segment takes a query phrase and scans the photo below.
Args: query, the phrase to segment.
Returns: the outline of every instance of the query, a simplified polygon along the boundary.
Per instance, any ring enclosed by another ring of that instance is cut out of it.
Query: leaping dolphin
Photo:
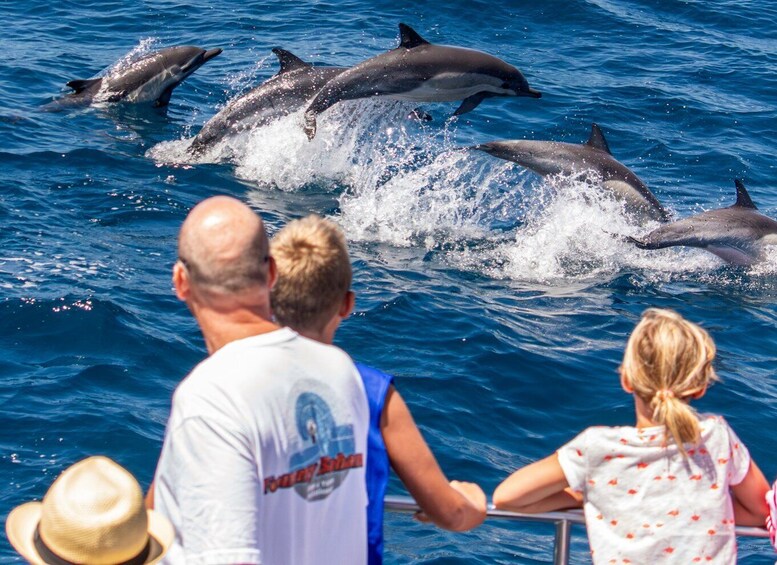
[[[593,123],[591,135],[585,144],[577,144],[549,141],[517,140],[489,142],[472,147],[498,157],[515,162],[543,176],[558,174],[574,175],[592,171],[601,177],[603,188],[610,191],[618,198],[625,202],[627,211],[644,220],[648,219],[663,222],[669,221],[669,214],[643,182],[629,169],[613,157],[606,140],[599,126]]]
[[[184,80],[205,63],[223,52],[220,48],[208,50],[193,46],[176,46],[152,52],[126,65],[121,65],[99,78],[69,81],[66,85],[76,91],[53,103],[61,105],[86,105],[96,102],[152,103],[156,107],[168,105],[173,90]]]
[[[660,227],[641,238],[628,238],[641,249],[660,249],[675,246],[686,246],[702,248],[718,256],[729,263],[741,266],[748,266],[762,259],[764,245],[777,244],[777,221],[758,212],[741,180],[735,180],[737,199],[734,205],[724,208],[707,211]]]
[[[340,101],[379,96],[418,102],[439,102],[464,100],[453,115],[463,114],[475,109],[485,98],[503,96],[524,96],[540,98],[542,93],[529,87],[527,80],[518,69],[498,58],[483,52],[469,49],[431,44],[407,25],[400,23],[400,43],[397,48],[366,60],[347,70],[325,85],[306,110],[304,130],[310,140],[316,135],[316,116]]]
[[[273,51],[280,61],[280,69],[278,73],[257,87],[232,101],[208,121],[194,138],[188,150],[192,154],[199,154],[223,138],[264,125],[298,110],[330,80],[346,70],[346,67],[316,67],[285,50],[274,47]]]

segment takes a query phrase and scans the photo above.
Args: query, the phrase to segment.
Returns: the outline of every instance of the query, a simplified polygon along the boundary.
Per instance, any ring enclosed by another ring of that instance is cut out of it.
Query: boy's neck
[[[294,328],[299,334],[303,336],[318,342],[330,345],[333,343],[334,331],[328,331],[328,327],[321,330],[300,328]]]

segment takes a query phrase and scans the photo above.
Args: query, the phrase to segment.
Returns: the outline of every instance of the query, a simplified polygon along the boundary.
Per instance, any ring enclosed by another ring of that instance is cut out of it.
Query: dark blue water
[[[632,422],[631,399],[621,391],[615,371],[628,333],[647,306],[671,307],[709,328],[719,347],[719,383],[696,406],[726,415],[769,478],[777,476],[773,431],[777,426],[777,258],[750,270],[733,269],[700,250],[639,251],[609,234],[639,234],[615,204],[578,179],[546,183],[515,165],[455,148],[496,139],[527,138],[584,142],[594,121],[602,126],[614,154],[642,177],[664,204],[680,217],[734,202],[733,177],[743,178],[760,210],[777,218],[775,147],[777,136],[777,10],[771,1],[730,2],[591,0],[531,2],[431,1],[231,2],[2,2],[3,29],[0,35],[0,149],[0,518],[17,504],[41,496],[60,471],[87,455],[105,453],[133,471],[145,487],[152,477],[174,386],[205,354],[197,327],[170,290],[177,229],[190,207],[205,197],[222,192],[248,201],[260,211],[273,232],[290,219],[312,211],[333,216],[348,233],[355,267],[356,313],[339,332],[338,343],[360,360],[396,374],[398,385],[449,477],[479,481],[488,493],[514,468],[546,455],[588,425]],[[542,99],[492,99],[454,122],[445,122],[455,104],[430,104],[431,124],[406,122],[408,106],[394,101],[342,104],[321,117],[316,141],[307,142],[298,115],[243,137],[200,164],[179,164],[182,143],[227,101],[277,72],[271,48],[278,45],[316,63],[350,65],[396,45],[398,21],[409,23],[431,41],[484,49],[520,67]],[[142,52],[178,43],[225,50],[177,89],[168,110],[111,107],[42,114],[37,108],[64,92],[65,81],[97,75],[132,50]],[[393,514],[387,521],[388,563],[531,563],[551,560],[551,527],[490,523],[470,534],[448,534]],[[773,563],[774,557],[765,540],[739,540],[742,563]],[[574,561],[588,561],[583,529],[575,530]],[[0,561],[13,561],[13,552],[3,539]]]

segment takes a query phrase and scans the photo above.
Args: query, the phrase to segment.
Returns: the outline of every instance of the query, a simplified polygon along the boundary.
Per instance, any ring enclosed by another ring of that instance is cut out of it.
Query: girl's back
[[[558,460],[571,488],[584,495],[586,520],[593,558],[596,563],[657,563],[661,561],[692,563],[734,563],[736,554],[734,512],[728,487],[742,481],[750,466],[750,454],[721,416],[705,415],[700,418],[701,438],[697,446],[686,446],[688,458],[684,458],[673,442],[664,447],[665,427],[590,427],[558,451]]]

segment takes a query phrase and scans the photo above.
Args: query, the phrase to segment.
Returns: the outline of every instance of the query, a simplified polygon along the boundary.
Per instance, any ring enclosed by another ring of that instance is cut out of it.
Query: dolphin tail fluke
[[[409,26],[403,23],[399,23],[400,37],[400,47],[407,49],[411,49],[423,45],[430,43],[424,39],[414,30]]]
[[[469,112],[475,109],[487,96],[483,93],[477,93],[464,99],[459,107],[453,114],[453,116],[461,115]]]
[[[102,78],[97,78],[93,79],[77,80],[72,80],[66,83],[66,85],[74,90],[76,94],[78,94],[96,85],[98,85],[102,82]]]
[[[757,209],[743,183],[740,179],[735,179],[735,183],[737,195],[737,199],[734,206],[753,209]]]

